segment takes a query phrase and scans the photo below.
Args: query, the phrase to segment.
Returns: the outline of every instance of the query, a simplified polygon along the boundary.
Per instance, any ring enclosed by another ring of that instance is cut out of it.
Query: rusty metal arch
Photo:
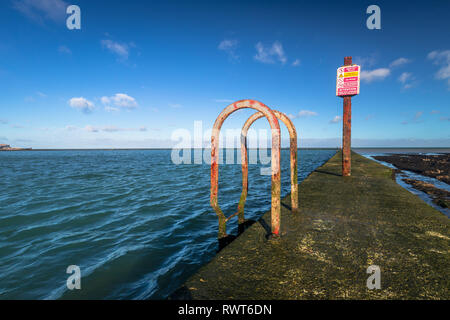
[[[240,100],[226,107],[217,118],[212,129],[211,146],[211,187],[210,202],[218,217],[219,221],[219,226],[218,239],[226,238],[226,222],[232,217],[226,218],[218,204],[218,188],[219,138],[220,130],[226,118],[231,114],[237,110],[245,108],[249,108],[254,109],[262,113],[267,118],[271,128],[272,136],[271,161],[272,171],[272,190],[271,222],[272,234],[279,235],[280,223],[280,195],[281,191],[280,170],[280,150],[281,142],[280,127],[277,118],[271,109],[261,102],[254,100]]]
[[[275,110],[272,110],[276,117],[284,123],[289,131],[290,139],[290,162],[291,184],[291,209],[293,213],[298,213],[298,178],[297,155],[297,132],[290,118],[283,113]],[[258,112],[248,118],[243,127],[241,133],[241,153],[242,175],[242,192],[238,207],[238,215],[239,223],[244,223],[245,220],[244,215],[244,208],[248,192],[248,167],[247,134],[249,129],[254,122],[264,116],[262,113]]]

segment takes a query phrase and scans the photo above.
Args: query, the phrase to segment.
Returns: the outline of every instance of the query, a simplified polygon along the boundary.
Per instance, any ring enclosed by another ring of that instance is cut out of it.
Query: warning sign
[[[355,95],[359,94],[360,84],[360,66],[356,65],[350,66],[344,66],[337,69],[336,96],[348,96]]]
[[[344,73],[344,77],[356,77],[358,76],[358,72],[346,72],[348,73]]]

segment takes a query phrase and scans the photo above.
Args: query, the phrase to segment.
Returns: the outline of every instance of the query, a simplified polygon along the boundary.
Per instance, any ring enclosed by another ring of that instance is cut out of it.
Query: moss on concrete
[[[357,154],[352,153],[352,176],[343,178],[341,174],[341,154],[338,153],[299,185],[299,213],[295,215],[290,212],[290,197],[283,199],[281,222],[282,238],[267,240],[266,236],[270,226],[270,211],[219,253],[211,262],[204,266],[173,295],[173,299],[449,299],[450,231],[448,218],[397,184],[392,178],[392,170]],[[366,271],[369,265],[378,265],[381,270],[381,290],[369,290],[365,284],[369,275]]]

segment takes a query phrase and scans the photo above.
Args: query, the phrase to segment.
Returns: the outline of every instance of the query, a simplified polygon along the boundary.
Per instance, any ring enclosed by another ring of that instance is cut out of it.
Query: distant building
[[[6,144],[0,144],[0,149],[3,149],[10,148],[10,145]]]

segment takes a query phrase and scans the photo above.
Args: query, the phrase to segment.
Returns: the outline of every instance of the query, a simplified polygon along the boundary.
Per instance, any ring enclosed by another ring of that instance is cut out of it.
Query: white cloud
[[[422,117],[424,113],[423,111],[418,111],[418,113],[417,111],[411,121],[405,121],[401,122],[401,124],[406,125],[410,123],[410,122],[413,123],[420,123],[424,120],[421,120]]]
[[[318,114],[317,112],[306,110],[301,110],[295,115],[289,114],[289,118],[293,119],[312,116],[317,116]]]
[[[236,47],[238,42],[236,41],[238,40],[224,40],[220,42],[219,47],[218,45],[219,50],[228,50],[232,49]]]
[[[374,65],[376,61],[375,55],[373,53],[371,56],[367,57],[360,57],[358,56],[353,59],[353,63],[361,66],[361,68],[370,67]]]
[[[68,55],[72,54],[71,50],[66,46],[62,45],[58,47],[58,52],[66,54],[70,54]]]
[[[230,59],[234,60],[238,60],[239,58],[239,56],[235,53],[236,47],[237,49],[238,41],[236,40],[226,40],[228,39],[221,41],[218,47],[218,49],[227,53]]]
[[[102,97],[101,98],[101,102],[104,104],[109,104],[111,101],[109,97],[104,96]]]
[[[107,39],[109,40],[101,40],[101,43],[103,47],[108,49],[108,50],[117,55],[122,59],[126,60],[129,56],[129,46],[126,44],[115,42],[111,40]]]
[[[368,82],[371,82],[375,80],[381,80],[385,78],[390,75],[390,69],[386,68],[378,68],[380,69],[376,69],[368,71],[361,71],[361,80]]]
[[[132,97],[126,94],[122,93],[118,93],[113,96],[109,97],[105,96],[101,97],[101,101],[104,106],[105,104],[105,110],[110,111],[118,111],[118,108],[133,109],[137,107],[138,105],[137,101]]]
[[[177,109],[182,108],[182,105],[180,104],[169,104],[168,103],[169,107]]]
[[[254,57],[254,59],[260,62],[265,63],[275,63],[276,61],[277,60],[283,64],[287,62],[286,54],[285,56],[284,50],[281,43],[277,41],[275,41],[272,45],[272,47],[267,47],[269,48],[264,47],[262,43],[260,42],[259,41],[256,45],[257,54]]]
[[[12,2],[13,8],[17,10],[30,19],[43,25],[44,20],[50,20],[54,22],[61,22],[65,20],[66,14],[66,9],[69,4],[64,1],[60,0],[15,0]]]
[[[96,128],[90,125],[87,125],[85,128],[86,131],[91,132],[97,132],[100,131]]]
[[[403,88],[406,89],[413,87],[413,84],[410,82],[416,79],[415,78],[412,73],[408,72],[404,72],[399,76],[398,81],[401,82],[403,84]]]
[[[342,116],[340,116],[336,115],[331,121],[330,119],[330,123],[335,124],[340,122],[341,120],[342,122]]]
[[[28,96],[24,98],[24,101],[27,102],[34,102],[36,101],[35,97],[38,96],[41,98],[45,98],[48,96],[45,93],[38,91],[37,90],[35,96]]]
[[[414,120],[417,121],[422,117],[423,113],[424,112],[420,111],[418,113],[417,111],[414,117]]]
[[[83,129],[86,130],[86,131],[96,133],[101,131],[109,133],[122,132],[126,131],[131,132],[143,132],[147,131],[147,127],[143,126],[142,126],[138,128],[123,128],[115,126],[96,127],[89,125],[88,125]]]
[[[119,110],[120,109],[116,107],[106,106],[104,107],[105,111],[110,112],[118,112]]]
[[[392,69],[392,67],[397,67],[411,62],[411,60],[406,58],[400,57],[402,58],[399,58],[395,60],[389,65]]]
[[[292,64],[292,66],[300,66],[300,62],[301,63],[299,59],[296,59]]]
[[[125,108],[132,109],[137,107],[137,103],[135,99],[125,94],[116,94],[113,99],[115,105],[121,107]]]
[[[450,90],[450,50],[444,50],[442,51],[434,51],[429,53],[427,57],[428,59],[433,61],[433,64],[440,66],[440,68],[436,74],[435,75],[436,78],[442,80],[447,80],[448,86]]]
[[[125,131],[125,129],[123,129],[113,126],[109,126],[105,127],[101,130],[107,132],[112,132]]]
[[[82,97],[78,97],[80,98],[71,98],[69,101],[69,105],[73,108],[81,110],[86,113],[88,113],[92,112],[94,108],[94,104],[90,101]]]

